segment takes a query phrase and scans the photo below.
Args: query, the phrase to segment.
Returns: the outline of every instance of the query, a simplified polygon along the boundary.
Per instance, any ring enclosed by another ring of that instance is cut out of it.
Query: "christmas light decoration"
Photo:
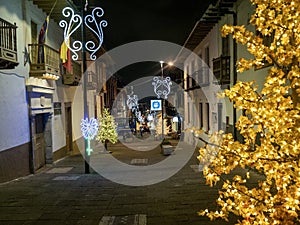
[[[113,116],[111,114],[110,116],[109,110],[105,108],[104,110],[103,108],[103,113],[99,116],[98,120],[100,125],[99,124],[99,129],[97,135],[96,140],[101,142],[105,144],[105,149],[107,149],[107,142],[111,142],[112,144],[116,143],[118,139],[118,135],[116,129],[116,124]]]
[[[167,125],[167,122],[164,118],[163,122],[164,121],[162,124],[162,119],[158,119],[155,127],[156,133],[156,134],[160,136],[160,135],[164,135],[164,136],[168,135],[169,131],[170,133],[171,125]],[[162,125],[165,128],[163,129],[162,130]],[[163,132],[165,133],[162,133]]]
[[[138,106],[138,99],[137,95],[132,95],[134,96],[128,95],[127,94],[127,99],[126,103],[129,109],[132,109]]]
[[[90,142],[96,135],[98,131],[98,123],[97,119],[93,118],[90,119],[90,120],[87,118],[81,120],[81,131],[84,138],[87,139],[88,143],[88,145],[86,149],[87,154],[90,155],[93,150],[93,149],[90,148]]]
[[[69,7],[65,7],[62,11],[63,17],[70,18],[68,23],[66,20],[61,20],[59,23],[60,27],[64,28],[64,40],[67,46],[73,54],[72,57],[73,60],[78,60],[78,56],[77,52],[81,50],[84,44],[86,50],[90,52],[90,59],[95,61],[96,57],[95,53],[99,50],[102,45],[103,41],[103,36],[104,38],[102,27],[107,27],[107,21],[105,20],[98,21],[98,19],[102,17],[104,13],[103,9],[99,7],[95,7],[90,15],[87,15],[83,18],[79,15],[75,13],[73,9]],[[88,29],[90,29],[95,36],[98,40],[96,44],[92,39],[85,43],[80,42],[82,41],[75,40],[71,46],[70,41],[72,36],[76,31],[81,26],[84,19],[84,24]]]
[[[154,91],[157,96],[157,98],[161,98],[162,97],[166,99],[167,99],[170,92],[170,87],[172,84],[170,76],[165,78],[157,76],[153,78],[152,86],[153,84],[154,88]]]
[[[199,160],[202,162],[208,154],[214,154],[213,158],[206,159],[211,163],[205,166],[203,172],[209,185],[213,185],[220,181],[224,182],[217,201],[219,209],[215,211],[203,210],[198,215],[206,215],[211,219],[222,218],[226,220],[231,212],[239,217],[237,224],[250,225],[256,224],[265,225],[295,225],[300,223],[299,215],[300,209],[300,116],[299,108],[300,98],[300,69],[299,65],[300,59],[300,2],[291,0],[250,0],[255,6],[255,12],[251,18],[250,23],[256,28],[257,32],[250,32],[243,26],[232,26],[226,25],[221,29],[224,36],[231,34],[236,41],[246,46],[248,50],[254,57],[250,59],[240,59],[237,64],[239,73],[254,68],[260,68],[267,64],[271,65],[261,90],[254,82],[238,82],[229,90],[225,90],[225,95],[234,103],[234,107],[244,112],[235,125],[243,137],[243,141],[234,140],[232,134],[225,134],[217,133],[211,136],[211,143],[207,143],[206,147],[200,149]],[[245,174],[234,176],[232,180],[226,179],[221,175],[230,173],[237,168],[242,168],[246,170]],[[254,173],[262,175],[256,186],[247,184]],[[264,40],[267,36],[272,42],[267,45]]]

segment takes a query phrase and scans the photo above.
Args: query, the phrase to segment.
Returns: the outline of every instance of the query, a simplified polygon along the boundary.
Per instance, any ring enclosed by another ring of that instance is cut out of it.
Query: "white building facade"
[[[193,53],[185,58],[184,64],[185,72],[185,114],[185,121],[184,122],[185,128],[192,128],[201,129],[207,134],[220,130],[227,132],[232,132],[237,140],[239,137],[238,131],[234,128],[235,121],[243,113],[233,108],[233,105],[227,98],[221,99],[217,97],[218,93],[222,92],[226,89],[231,87],[238,81],[249,81],[256,80],[258,85],[263,84],[267,71],[268,67],[257,70],[252,69],[241,74],[236,71],[235,62],[241,58],[252,58],[245,46],[236,44],[231,35],[226,38],[221,36],[221,29],[223,25],[243,25],[251,31],[255,32],[255,28],[249,23],[250,18],[254,11],[254,6],[247,0],[221,0],[214,5],[210,5],[205,12],[202,17],[196,24],[186,41],[184,47],[190,49]],[[191,132],[186,132],[186,140],[192,144],[197,140]],[[197,57],[202,58],[200,67]]]
[[[2,26],[0,42],[0,94],[1,98],[0,115],[0,183],[9,180],[35,172],[46,164],[78,151],[78,147],[83,143],[80,131],[80,123],[84,114],[83,103],[82,73],[81,63],[72,61],[72,71],[66,73],[62,68],[59,61],[59,50],[63,41],[63,31],[50,14],[44,49],[44,58],[53,60],[48,65],[45,60],[47,68],[38,67],[35,63],[35,56],[32,46],[39,46],[37,38],[46,17],[46,13],[31,1],[19,0],[4,1],[0,0],[0,14],[1,21],[5,26],[15,28],[15,39],[11,38]],[[105,63],[99,63],[94,65],[88,65],[87,92],[87,101],[89,117],[95,117],[104,106],[106,88],[104,84],[105,79]],[[13,50],[7,48],[4,42],[11,43],[16,46]],[[52,67],[55,63],[59,67]],[[98,83],[104,85],[99,88]]]

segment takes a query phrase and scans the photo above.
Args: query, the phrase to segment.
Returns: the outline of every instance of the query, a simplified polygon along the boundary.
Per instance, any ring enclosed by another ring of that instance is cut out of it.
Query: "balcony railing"
[[[28,47],[29,47],[30,59],[30,76],[47,79],[57,80],[61,76],[60,73],[60,69],[59,52],[56,50],[47,45],[43,44],[29,44]]]
[[[81,64],[78,63],[74,61],[72,61],[72,69],[71,71],[67,71],[63,66],[62,68],[63,84],[73,86],[77,86],[79,83],[81,79],[82,74],[81,69]]]
[[[210,83],[210,72],[209,74],[210,68],[206,66],[207,67],[204,67],[200,68],[197,72],[198,84],[201,86],[199,87],[208,86]]]
[[[217,80],[216,82],[217,82],[221,85],[230,84],[230,56],[220,56],[220,57],[213,59],[213,71],[214,75]]]
[[[0,18],[0,69],[12,69],[19,64],[17,58],[17,45],[16,32],[17,26],[10,23]]]
[[[208,67],[203,67],[193,73],[191,77],[189,77],[185,80],[187,83],[187,87],[185,91],[190,91],[196,89],[198,89],[202,87],[209,86],[210,83],[209,74],[210,76],[209,72],[210,68]]]

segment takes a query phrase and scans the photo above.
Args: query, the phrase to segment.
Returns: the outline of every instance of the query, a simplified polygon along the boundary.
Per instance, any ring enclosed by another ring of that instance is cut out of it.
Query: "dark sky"
[[[108,26],[104,28],[104,39],[103,46],[107,51],[126,43],[143,40],[161,40],[183,45],[188,36],[195,24],[201,17],[211,0],[202,1],[204,0],[101,0],[89,0],[89,6],[91,7],[97,5],[104,9],[104,14],[103,18],[108,21]],[[155,65],[139,63],[138,65],[129,66],[117,72],[119,76],[122,79],[123,83],[127,83],[133,80],[135,76],[140,76],[155,75],[154,72],[160,70],[159,64]]]
[[[203,12],[208,5],[209,1],[197,0],[101,0],[90,0],[89,2],[90,6],[95,5],[101,6],[105,11],[104,18],[108,21],[108,26],[104,30],[104,41],[103,45],[107,50],[129,42],[141,40],[162,40],[176,43],[182,46],[196,22],[201,17]]]

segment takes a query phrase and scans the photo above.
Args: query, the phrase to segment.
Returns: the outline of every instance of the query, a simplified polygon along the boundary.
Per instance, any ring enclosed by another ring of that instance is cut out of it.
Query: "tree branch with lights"
[[[96,138],[96,140],[101,142],[104,143],[105,146],[104,146],[107,151],[107,146],[108,142],[111,142],[113,144],[115,144],[118,140],[118,136],[116,128],[117,128],[114,118],[110,113],[108,109],[106,108],[104,108],[102,114],[98,116],[99,129]]]
[[[207,182],[212,186],[219,182],[224,181],[217,202],[219,207],[217,211],[202,210],[198,215],[205,215],[212,219],[221,218],[227,220],[230,213],[239,216],[237,224],[246,225],[258,224],[265,225],[279,224],[284,225],[295,225],[300,223],[299,215],[300,209],[300,118],[299,114],[300,92],[300,70],[299,66],[300,58],[300,0],[271,0],[267,1],[259,0],[250,0],[255,6],[255,12],[252,16],[250,22],[256,29],[257,33],[250,32],[243,26],[233,26],[225,25],[222,29],[222,35],[226,36],[232,34],[236,42],[246,45],[249,52],[253,55],[253,59],[240,59],[237,63],[238,72],[263,67],[266,63],[270,64],[263,86],[259,88],[254,81],[248,82],[238,82],[229,90],[224,90],[224,95],[233,103],[235,108],[244,112],[235,125],[243,138],[242,142],[234,139],[232,134],[215,133],[211,138],[212,145],[208,144],[200,150],[199,161],[205,165],[203,172]],[[223,175],[232,173],[235,168],[243,168],[248,170],[243,177],[237,174],[231,179],[224,180]],[[251,188],[248,183],[251,176],[250,171],[255,171],[262,175],[256,186]],[[264,37],[269,37],[273,40],[268,46],[263,41]]]

